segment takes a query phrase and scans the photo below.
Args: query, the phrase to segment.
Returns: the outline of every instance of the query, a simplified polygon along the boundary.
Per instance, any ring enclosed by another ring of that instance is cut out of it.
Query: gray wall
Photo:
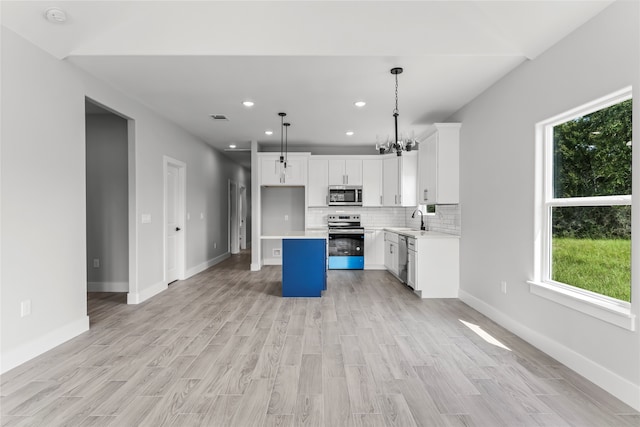
[[[130,218],[130,256],[135,262],[130,267],[128,300],[139,303],[165,289],[163,252],[163,160],[168,156],[185,163],[187,168],[186,211],[191,213],[191,220],[186,225],[186,275],[195,274],[228,256],[228,181],[232,180],[250,187],[250,172],[208,145],[121,92],[64,61],[57,59],[2,26],[1,49],[2,125],[1,188],[2,198],[0,221],[1,230],[0,345],[3,372],[87,330],[89,326],[86,302],[87,271],[86,210],[85,98],[89,98],[129,119],[130,146],[129,159],[135,172],[129,175],[129,205],[133,212]],[[31,315],[20,317],[21,302],[31,300]],[[152,222],[141,224],[141,214],[151,214]],[[34,116],[34,109],[47,113]]]
[[[537,58],[523,64],[448,120],[462,123],[461,136],[461,297],[609,391],[640,408],[640,334],[616,326],[530,293],[527,281],[533,278],[535,170],[534,157],[536,123],[631,85],[634,89],[634,135],[640,135],[639,99],[640,79],[640,11],[637,2],[617,2]],[[640,199],[635,195],[633,208],[632,266],[640,267]],[[632,289],[632,313],[640,314],[640,274],[634,269]],[[640,150],[634,150],[633,179],[634,192],[640,190]],[[508,294],[499,292],[502,279],[508,283]]]
[[[86,119],[86,187],[87,209],[87,278],[89,291],[128,292],[129,257],[128,234],[128,164],[127,121],[116,114],[87,114]],[[94,267],[93,259],[99,259],[99,267]]]

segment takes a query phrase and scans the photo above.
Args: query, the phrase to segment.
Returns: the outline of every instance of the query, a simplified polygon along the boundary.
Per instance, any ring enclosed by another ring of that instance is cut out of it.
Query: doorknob
[[[178,227],[176,227],[176,231],[180,231],[181,229]]]

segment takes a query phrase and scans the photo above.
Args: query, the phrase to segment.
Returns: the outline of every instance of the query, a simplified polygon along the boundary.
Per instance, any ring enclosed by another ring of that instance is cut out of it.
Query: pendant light
[[[398,138],[398,118],[399,114],[398,105],[398,74],[401,74],[403,72],[403,68],[399,67],[395,67],[390,70],[391,74],[395,76],[395,108],[393,111],[394,120],[395,128],[395,138],[393,143],[396,150],[397,156],[402,156],[402,147]]]
[[[280,163],[284,163],[285,159],[283,153],[283,141],[284,133],[283,128],[284,130],[284,118],[286,114],[287,113],[281,112],[277,114],[280,116],[281,120],[281,136],[280,155]]]
[[[290,125],[290,123],[283,123],[284,128],[285,132],[285,149],[284,153],[285,155],[284,162],[284,166],[285,170],[287,168],[288,152],[288,128]]]

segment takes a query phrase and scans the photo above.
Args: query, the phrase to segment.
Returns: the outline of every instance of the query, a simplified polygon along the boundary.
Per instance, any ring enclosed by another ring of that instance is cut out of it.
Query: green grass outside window
[[[557,281],[624,301],[631,302],[631,241],[627,239],[590,239],[562,238],[554,237],[552,247],[552,279]]]

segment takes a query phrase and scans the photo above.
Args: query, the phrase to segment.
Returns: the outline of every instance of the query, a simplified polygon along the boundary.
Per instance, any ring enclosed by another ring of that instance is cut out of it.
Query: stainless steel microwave
[[[329,186],[329,206],[362,206],[362,186]]]

